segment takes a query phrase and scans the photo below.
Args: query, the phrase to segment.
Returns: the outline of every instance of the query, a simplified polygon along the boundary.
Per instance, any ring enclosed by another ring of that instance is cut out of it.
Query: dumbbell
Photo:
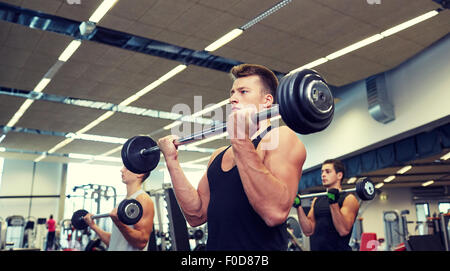
[[[118,217],[121,222],[127,225],[133,225],[137,223],[141,218],[143,214],[143,209],[141,204],[137,200],[133,199],[124,200],[119,204],[117,212]],[[86,216],[89,212],[83,209],[80,209],[75,212],[72,217],[71,220],[73,227],[78,230],[85,230],[88,226],[84,220],[84,216]],[[91,219],[97,219],[101,218],[110,217],[110,213],[108,213],[93,215]]]

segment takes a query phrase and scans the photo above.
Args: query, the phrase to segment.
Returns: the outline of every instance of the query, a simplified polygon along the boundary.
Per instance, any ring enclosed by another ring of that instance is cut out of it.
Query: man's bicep
[[[198,184],[197,191],[201,201],[201,206],[202,214],[206,216],[207,208],[209,204],[210,196],[210,192],[209,185],[207,177],[207,173],[205,171],[205,173],[201,179]]]
[[[269,167],[272,174],[278,179],[282,181],[287,182],[291,184],[294,191],[297,192],[299,182],[301,177],[303,164],[305,159],[305,152],[303,147],[297,143],[292,146],[289,141],[280,142],[279,148],[278,148],[269,152]]]
[[[141,204],[143,208],[143,215],[141,218],[134,226],[135,229],[140,231],[144,231],[145,233],[149,233],[152,231],[153,227],[154,213],[155,215],[154,205],[151,199],[147,198],[143,199],[141,198],[137,198],[137,199]]]
[[[345,219],[349,223],[353,224],[355,220],[359,210],[359,204],[355,197],[349,196],[349,197],[345,199],[343,205],[340,210]]]

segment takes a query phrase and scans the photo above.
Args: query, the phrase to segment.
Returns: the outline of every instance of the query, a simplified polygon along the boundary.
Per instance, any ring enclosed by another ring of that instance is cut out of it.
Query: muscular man
[[[149,195],[141,188],[142,184],[148,177],[150,173],[136,174],[124,167],[121,169],[122,181],[126,186],[127,194],[126,199],[136,199],[142,205],[143,211],[143,217],[134,225],[124,225],[119,219],[117,213],[117,208],[115,208],[111,211],[110,216],[113,222],[112,232],[110,233],[103,230],[95,224],[92,218],[92,214],[88,214],[83,218],[91,228],[108,247],[108,251],[127,251],[146,250],[152,229],[153,229],[154,209],[154,205]]]
[[[347,251],[352,249],[348,244],[351,236],[353,225],[359,210],[359,204],[356,198],[353,194],[340,193],[345,171],[345,166],[341,161],[329,159],[325,161],[322,165],[321,175],[323,186],[327,188],[327,197],[314,198],[309,212],[307,217],[301,205],[301,199],[296,200],[294,206],[297,210],[298,219],[303,232],[306,236],[310,236],[310,247],[312,251],[318,251],[325,250],[329,251],[342,250]]]
[[[178,160],[178,154],[174,141],[177,137],[172,135],[160,139],[158,143],[165,159],[178,202],[190,226],[199,226],[208,221],[208,233],[207,250],[286,250],[288,241],[285,222],[297,192],[303,164],[306,158],[306,151],[303,144],[292,130],[285,126],[271,128],[269,120],[263,120],[255,124],[248,119],[252,113],[270,108],[274,102],[278,81],[273,72],[261,65],[243,64],[231,68],[233,83],[230,92],[230,102],[233,110],[228,118],[227,129],[232,145],[217,149],[210,158],[207,169],[196,188],[192,186],[185,176]]]

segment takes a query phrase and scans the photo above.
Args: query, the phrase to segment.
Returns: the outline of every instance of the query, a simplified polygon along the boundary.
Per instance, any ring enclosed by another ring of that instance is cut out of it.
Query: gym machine
[[[409,234],[408,232],[406,215],[410,213],[407,209],[400,212],[397,210],[393,210],[389,211],[383,211],[383,217],[385,228],[385,233],[386,251],[393,251],[398,246],[405,243]]]
[[[158,222],[158,227],[156,230],[155,239],[160,239],[160,250],[181,251],[190,251],[191,249],[189,241],[189,235],[186,221],[177,201],[171,184],[163,184],[162,189],[153,190],[148,193],[155,198],[155,210]],[[167,214],[168,225],[167,232],[164,228],[163,214]],[[164,211],[160,203],[162,198],[166,204],[166,210]],[[159,247],[157,244],[156,247]]]
[[[289,216],[286,221],[287,230],[288,236],[289,241],[287,250],[290,251],[303,251],[305,250],[303,242],[303,236],[301,228],[299,222],[294,217],[290,216]]]
[[[25,225],[25,218],[22,216],[16,215],[6,217],[7,227],[5,238],[6,242],[5,249],[16,249],[23,248],[24,229]]]
[[[386,250],[390,251],[395,250],[399,251],[403,250],[412,251],[449,251],[449,220],[450,214],[441,214],[438,216],[434,216],[427,219],[428,229],[429,234],[423,235],[410,235],[408,231],[408,223],[414,223],[407,220],[406,215],[410,213],[407,209],[400,212],[396,210],[392,211],[385,211],[383,215],[385,224],[386,242]]]

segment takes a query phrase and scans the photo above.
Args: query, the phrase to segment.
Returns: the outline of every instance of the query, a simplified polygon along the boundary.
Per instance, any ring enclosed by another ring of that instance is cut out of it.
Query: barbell
[[[347,189],[341,191],[341,193],[345,192],[347,193],[356,192],[356,193],[360,199],[365,201],[372,200],[375,196],[375,188],[373,183],[370,179],[366,177],[362,177],[362,178],[357,179],[355,187]],[[298,197],[301,199],[306,199],[310,198],[327,196],[327,192],[319,192],[321,193],[316,193],[301,195]],[[296,198],[294,203],[298,205],[298,198]]]
[[[137,223],[141,219],[143,214],[143,210],[142,206],[138,200],[132,199],[123,200],[119,205],[117,212],[118,217],[121,222],[127,225],[133,225]],[[83,209],[79,209],[72,215],[71,222],[75,229],[79,230],[83,230],[87,228],[88,224],[84,220],[84,216],[86,216],[89,212]],[[102,214],[97,214],[92,216],[92,219],[97,219],[101,218],[110,217],[110,213],[106,213]]]
[[[281,79],[276,92],[276,97],[278,104],[271,107],[252,116],[254,123],[280,115],[282,119],[289,128],[298,133],[303,134],[309,134],[321,131],[328,127],[332,120],[334,112],[334,99],[330,89],[326,82],[316,71],[309,69],[305,69],[286,76]],[[137,174],[144,173],[151,171],[158,165],[160,158],[160,150],[155,141],[147,136],[136,136],[127,140],[123,146],[121,151],[121,155],[123,163],[127,169]],[[226,121],[209,129],[174,141],[175,146],[184,145],[226,131]]]

